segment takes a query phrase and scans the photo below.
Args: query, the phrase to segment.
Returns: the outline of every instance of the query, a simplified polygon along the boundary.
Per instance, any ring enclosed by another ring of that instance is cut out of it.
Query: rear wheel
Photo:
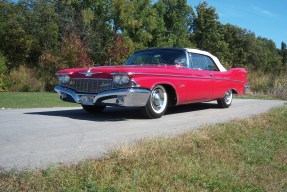
[[[232,91],[233,90],[230,90],[226,92],[225,95],[222,99],[218,100],[217,101],[218,105],[222,108],[228,108],[232,103],[233,96]]]
[[[97,113],[102,112],[105,108],[107,106],[93,105],[82,105],[83,109],[87,112],[90,113]]]
[[[149,99],[146,105],[143,109],[144,114],[149,118],[159,118],[164,115],[168,105],[168,95],[165,88],[161,85],[158,85],[154,87],[152,91]]]

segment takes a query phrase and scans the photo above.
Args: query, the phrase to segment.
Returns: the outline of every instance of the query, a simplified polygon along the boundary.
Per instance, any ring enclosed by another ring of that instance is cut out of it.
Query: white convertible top
[[[220,62],[218,58],[215,56],[206,51],[198,50],[200,49],[195,49],[185,48],[187,52],[195,53],[205,55],[211,57],[212,59],[215,63],[220,71],[225,72],[223,71],[227,71]]]

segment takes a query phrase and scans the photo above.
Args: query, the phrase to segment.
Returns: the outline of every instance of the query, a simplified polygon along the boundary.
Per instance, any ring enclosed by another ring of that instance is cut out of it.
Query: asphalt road
[[[60,163],[71,163],[90,158],[99,158],[120,146],[133,143],[140,139],[163,136],[168,136],[182,133],[189,130],[194,130],[205,124],[210,124],[229,121],[233,119],[245,118],[268,111],[270,108],[284,105],[285,101],[240,99],[235,99],[231,107],[227,109],[220,109],[215,102],[188,105],[171,108],[166,115],[159,119],[149,120],[142,117],[137,109],[117,108],[107,108],[103,113],[95,115],[86,113],[80,108],[44,108],[22,109],[8,109],[0,110],[0,170],[5,171],[13,169],[21,170],[25,168],[42,168]]]

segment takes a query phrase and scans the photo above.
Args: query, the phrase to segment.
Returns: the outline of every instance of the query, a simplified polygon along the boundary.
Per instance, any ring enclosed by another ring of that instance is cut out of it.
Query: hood
[[[122,65],[120,66],[104,66],[88,68],[77,68],[61,70],[56,73],[59,74],[68,74],[73,78],[112,78],[111,74],[118,73],[127,73],[131,75],[142,74],[173,74],[177,71],[181,71],[178,69],[182,69],[182,67],[167,65],[154,66],[150,66],[146,65],[147,66],[126,66]]]

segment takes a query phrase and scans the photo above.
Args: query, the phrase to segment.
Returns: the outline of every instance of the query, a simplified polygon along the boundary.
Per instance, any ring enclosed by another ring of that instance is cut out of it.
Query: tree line
[[[251,70],[257,70],[274,73],[281,70],[286,70],[287,56],[286,44],[282,40],[281,49],[277,49],[275,44],[272,40],[262,37],[257,37],[255,33],[231,24],[221,24],[215,8],[204,2],[194,5],[189,5],[186,0],[52,0],[21,0],[16,3],[8,0],[0,0],[0,91],[13,90],[17,91],[52,90],[55,80],[54,73],[59,69],[75,67],[88,67],[98,65],[115,65],[123,63],[135,50],[154,47],[183,47],[196,48],[208,51],[217,56],[227,68],[234,67],[245,67]]]

